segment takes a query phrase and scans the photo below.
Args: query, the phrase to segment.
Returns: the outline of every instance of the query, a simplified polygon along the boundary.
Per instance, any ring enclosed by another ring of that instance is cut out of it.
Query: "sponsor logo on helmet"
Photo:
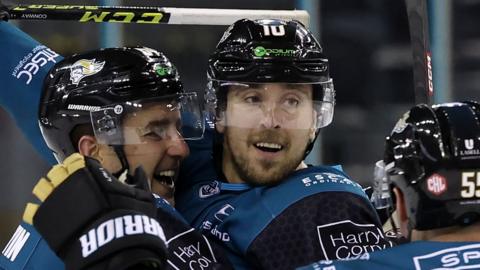
[[[160,76],[164,76],[169,75],[172,73],[172,68],[164,66],[158,66],[155,68],[155,72]]]
[[[465,139],[464,141],[464,145],[466,150],[460,150],[460,155],[463,156],[479,156],[480,154],[480,149],[476,149],[475,146],[475,140],[473,139]],[[465,157],[465,159],[471,158],[473,157]]]
[[[217,181],[214,181],[210,183],[211,184],[201,186],[199,190],[199,197],[202,198],[206,198],[214,195],[220,193],[219,184]]]
[[[285,56],[290,57],[294,55],[296,50],[292,49],[288,49],[272,48],[265,48],[261,46],[258,46],[253,49],[253,54],[257,57],[270,57]]]
[[[95,59],[90,60],[86,59],[81,59],[74,63],[70,68],[70,78],[73,84],[79,85],[78,84],[82,79],[86,77],[91,76],[99,72],[103,69],[105,62],[105,61],[101,62],[95,61]]]
[[[123,106],[118,104],[118,106],[117,104],[114,108],[114,113],[117,114],[117,115],[122,113],[123,111]]]
[[[441,195],[442,194],[446,191],[447,191],[447,183],[446,178],[441,175],[437,174],[434,174],[428,178],[427,181],[427,188],[429,192],[437,196]]]
[[[101,108],[98,106],[83,105],[75,104],[69,104],[67,108],[70,110],[74,110],[89,111],[97,111]]]
[[[465,148],[468,150],[472,150],[474,147],[474,140],[472,139],[468,139],[464,141],[465,145]]]

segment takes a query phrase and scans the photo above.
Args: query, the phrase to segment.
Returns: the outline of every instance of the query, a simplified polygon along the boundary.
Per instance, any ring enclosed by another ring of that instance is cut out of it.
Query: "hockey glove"
[[[28,203],[23,217],[25,222],[33,224],[54,251],[64,262],[67,269],[116,269],[163,269],[166,264],[167,251],[165,241],[165,236],[162,228],[155,218],[157,211],[151,193],[123,184],[101,167],[98,161],[78,154],[73,154],[65,160],[62,165],[55,165],[50,171],[45,178],[41,178],[34,188],[32,193],[43,203],[39,204]]]

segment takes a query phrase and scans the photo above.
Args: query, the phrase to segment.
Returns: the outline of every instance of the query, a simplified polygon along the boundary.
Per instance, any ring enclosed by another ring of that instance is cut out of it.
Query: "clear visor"
[[[332,80],[326,82],[312,83],[251,83],[229,82],[217,81],[217,99],[222,93],[226,96],[227,104],[216,104],[217,121],[219,121],[226,126],[245,128],[273,128],[277,127],[291,129],[315,129],[322,128],[330,124],[333,118],[335,99],[335,95]]]
[[[196,93],[185,93],[157,98],[153,98],[136,101],[132,101],[109,105],[101,108],[90,113],[93,128],[95,136],[99,143],[110,145],[137,145],[159,142],[167,140],[189,140],[202,139],[204,128],[203,113]]]
[[[392,200],[389,189],[388,178],[383,160],[381,160],[376,162],[374,170],[374,174],[373,193],[371,197],[371,201],[375,208],[380,209],[387,208],[393,206]]]

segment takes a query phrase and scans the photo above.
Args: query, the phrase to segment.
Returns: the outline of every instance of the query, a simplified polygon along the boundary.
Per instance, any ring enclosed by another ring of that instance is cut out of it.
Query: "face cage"
[[[317,118],[315,122],[316,124],[314,128],[319,129],[328,126],[333,120],[335,101],[335,92],[332,79],[327,80],[329,81],[313,83],[296,83],[300,85],[312,85],[313,88],[314,108],[317,113]],[[233,86],[240,86],[247,87],[250,85],[257,84],[261,85],[270,83],[259,83],[237,82],[209,80],[204,97],[206,119],[214,123],[222,112],[222,108],[219,107],[219,101],[222,94],[226,97],[226,92],[221,92],[228,90],[228,87]],[[320,90],[316,88],[321,88],[321,100],[316,99]],[[277,83],[282,84],[282,81]],[[295,83],[291,84],[295,86]]]

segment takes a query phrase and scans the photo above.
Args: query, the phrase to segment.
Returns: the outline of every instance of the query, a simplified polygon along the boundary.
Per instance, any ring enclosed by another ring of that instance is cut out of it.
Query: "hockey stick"
[[[428,19],[427,0],[405,0],[409,25],[411,44],[413,56],[414,89],[415,93],[415,104],[423,103],[430,104],[433,94],[432,61],[430,49]]]
[[[415,96],[415,104],[419,104],[423,103],[431,105],[431,101],[433,94],[432,58],[431,57],[429,35],[427,0],[405,0],[406,8],[408,19],[411,45],[413,57],[414,92]],[[384,230],[388,232],[393,230],[399,232],[398,222],[395,222],[393,212],[395,211],[393,204],[392,206],[386,208],[389,224],[386,222],[384,225]],[[385,169],[385,167],[375,172],[376,174]],[[375,169],[377,170],[381,165],[377,163]],[[379,183],[379,189],[382,183]]]
[[[254,19],[269,18],[273,18],[290,20],[294,19],[299,21],[308,26],[309,22],[309,16],[307,12],[302,10],[252,10],[230,9],[205,9],[183,8],[153,7],[100,6],[64,5],[20,5],[18,6],[9,7],[9,19],[14,20],[63,20],[76,21],[84,23],[90,22],[99,23],[104,22],[127,23],[152,24],[181,24],[204,25],[229,25],[238,20],[244,18]]]

